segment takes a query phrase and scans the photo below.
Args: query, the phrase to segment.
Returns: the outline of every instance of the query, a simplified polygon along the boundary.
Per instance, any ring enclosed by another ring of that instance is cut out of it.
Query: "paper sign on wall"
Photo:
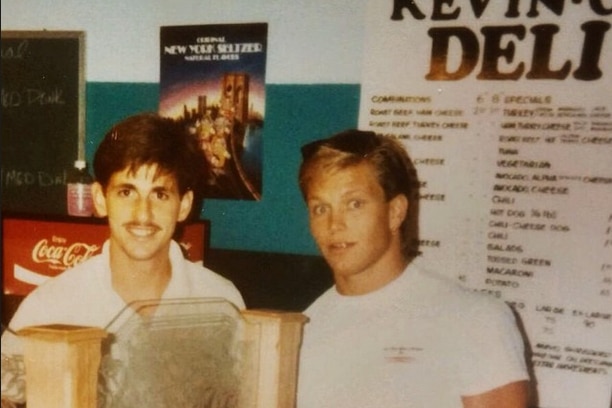
[[[612,9],[601,2],[553,2],[375,1],[368,2],[359,126],[402,140],[415,163],[421,183],[420,220],[420,245],[424,260],[437,270],[461,281],[464,285],[503,298],[520,314],[529,340],[539,407],[572,408],[578,407],[609,408],[612,379],[612,134]]]

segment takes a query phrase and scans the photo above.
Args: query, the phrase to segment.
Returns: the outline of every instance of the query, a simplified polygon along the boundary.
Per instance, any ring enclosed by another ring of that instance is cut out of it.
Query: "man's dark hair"
[[[202,190],[207,170],[207,163],[195,137],[189,133],[184,125],[154,113],[147,112],[130,116],[114,125],[105,135],[96,152],[93,163],[94,175],[105,191],[113,174],[127,169],[131,172],[136,172],[142,165],[157,165],[159,173],[168,174],[175,177],[181,197],[188,191],[194,191],[194,206],[199,208]]]

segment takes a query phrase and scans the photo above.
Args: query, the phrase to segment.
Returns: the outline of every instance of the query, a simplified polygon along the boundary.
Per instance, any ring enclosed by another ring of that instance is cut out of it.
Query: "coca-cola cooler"
[[[5,325],[20,301],[20,300],[39,284],[52,277],[100,252],[103,244],[109,235],[108,226],[105,219],[90,217],[46,216],[2,212],[2,278],[3,282],[2,321]],[[198,220],[183,226],[177,231],[176,237],[181,246],[186,257],[193,261],[203,261],[205,249],[208,244],[208,220]]]

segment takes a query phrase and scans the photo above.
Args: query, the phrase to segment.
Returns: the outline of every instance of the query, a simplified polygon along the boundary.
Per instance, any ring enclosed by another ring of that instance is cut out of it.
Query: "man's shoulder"
[[[69,286],[74,289],[78,282],[92,280],[93,275],[97,275],[104,270],[103,263],[102,254],[98,254],[76,265],[69,268],[57,275],[48,279],[36,288],[33,292],[44,292],[56,290],[66,286]]]
[[[408,266],[401,279],[398,279],[398,285],[394,291],[395,301],[415,313],[423,313],[430,316],[438,316],[442,318],[450,316],[468,319],[475,317],[482,319],[489,319],[509,311],[508,307],[504,301],[489,294],[464,286],[461,282],[441,273],[434,271],[421,263]]]
[[[46,324],[68,314],[74,314],[80,311],[76,305],[84,305],[104,291],[102,274],[104,269],[97,255],[69,269],[56,276],[49,279],[37,287],[24,298],[11,321],[11,328],[16,329],[29,325]]]
[[[230,280],[218,273],[206,267],[198,262],[193,262],[186,259],[183,264],[182,272],[187,275],[189,279],[199,282],[216,282],[224,284],[231,284]]]
[[[184,258],[179,261],[173,263],[173,274],[176,273],[173,279],[175,279],[173,290],[173,296],[183,296],[187,292],[190,296],[207,297],[222,297],[227,299],[234,303],[240,308],[244,308],[244,302],[240,293],[232,281],[216,272],[206,267],[200,262],[194,262]]]
[[[340,297],[336,289],[335,285],[333,285],[316,298],[306,309],[304,313],[310,316],[317,314],[320,310],[324,314],[329,313],[329,307],[333,306],[338,302]]]

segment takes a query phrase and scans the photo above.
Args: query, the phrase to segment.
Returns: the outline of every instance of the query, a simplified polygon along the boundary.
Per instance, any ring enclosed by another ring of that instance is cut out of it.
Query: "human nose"
[[[330,213],[329,222],[329,226],[330,230],[335,231],[341,230],[345,228],[346,226],[345,215],[343,211],[341,210],[331,210]]]
[[[144,198],[139,198],[136,202],[134,208],[134,215],[137,221],[142,223],[147,222],[151,219],[151,215],[152,213],[151,208],[151,204],[148,199]]]

